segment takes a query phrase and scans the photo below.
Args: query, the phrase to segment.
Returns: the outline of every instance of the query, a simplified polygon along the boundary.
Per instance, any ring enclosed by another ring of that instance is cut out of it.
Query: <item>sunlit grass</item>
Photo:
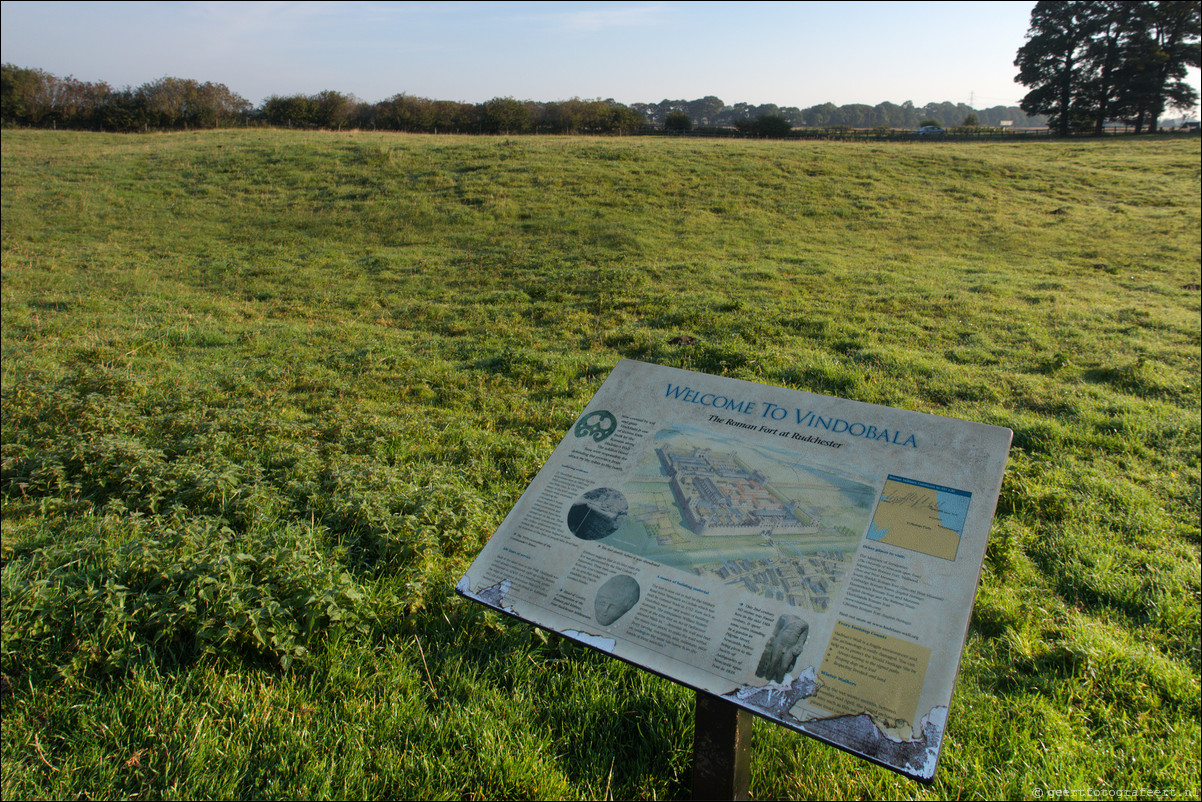
[[[4,798],[157,797],[680,798],[690,793],[691,691],[464,603],[450,589],[616,361],[626,357],[1007,426],[1016,433],[935,786],[927,789],[779,727],[757,721],[751,793],[758,798],[1021,798],[1039,788],[1196,789],[1199,742],[1199,149],[1197,141],[863,144],[641,139],[473,138],[254,131],[127,136],[3,132],[3,636]]]

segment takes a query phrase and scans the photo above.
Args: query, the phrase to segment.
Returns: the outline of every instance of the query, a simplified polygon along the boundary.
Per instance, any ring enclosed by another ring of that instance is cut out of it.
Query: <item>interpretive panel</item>
[[[615,368],[457,586],[461,594],[735,704],[920,780],[934,776],[963,644],[1012,435],[1007,429],[624,360]]]

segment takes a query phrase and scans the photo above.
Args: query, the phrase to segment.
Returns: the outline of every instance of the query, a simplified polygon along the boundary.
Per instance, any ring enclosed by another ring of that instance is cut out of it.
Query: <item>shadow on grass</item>
[[[572,785],[620,798],[619,789],[667,789],[669,797],[688,797],[692,741],[693,691],[562,637],[493,612],[444,588],[411,622],[413,632],[424,644],[431,691],[437,687],[437,699],[429,698],[426,706],[432,718],[446,717],[452,711],[464,709],[489,710],[499,725],[513,728],[509,736],[521,743],[531,733],[544,737],[552,753],[547,755]]]

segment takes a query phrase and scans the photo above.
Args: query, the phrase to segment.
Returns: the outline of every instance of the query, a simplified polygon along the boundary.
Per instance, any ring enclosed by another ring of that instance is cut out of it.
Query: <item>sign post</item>
[[[752,720],[752,715],[737,705],[702,691],[696,691],[692,800],[747,800],[749,791]]]
[[[963,645],[1012,436],[1009,429],[624,360],[619,362],[456,587],[460,594],[697,690],[694,794],[700,797],[739,798],[747,793],[749,711],[925,783],[934,779]]]

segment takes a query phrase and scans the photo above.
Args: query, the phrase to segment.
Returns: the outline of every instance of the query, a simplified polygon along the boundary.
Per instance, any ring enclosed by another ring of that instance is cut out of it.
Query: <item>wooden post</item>
[[[702,691],[696,691],[692,800],[748,800],[750,761],[750,747],[753,719],[751,714],[729,701]]]

